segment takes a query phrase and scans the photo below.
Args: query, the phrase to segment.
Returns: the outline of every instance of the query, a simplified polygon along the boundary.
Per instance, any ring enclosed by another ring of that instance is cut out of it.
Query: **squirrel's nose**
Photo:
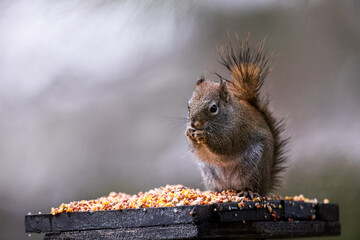
[[[193,118],[191,121],[191,127],[196,129],[200,129],[202,126],[203,125],[200,121],[196,120]]]

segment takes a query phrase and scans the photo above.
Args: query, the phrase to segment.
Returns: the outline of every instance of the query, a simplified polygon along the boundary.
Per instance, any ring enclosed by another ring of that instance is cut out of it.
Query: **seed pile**
[[[191,205],[200,205],[217,203],[250,201],[249,199],[238,196],[236,191],[228,190],[220,192],[202,191],[185,187],[181,185],[167,185],[164,187],[156,188],[144,193],[142,191],[136,195],[130,195],[123,193],[119,193],[111,192],[108,196],[104,196],[93,200],[88,200],[74,201],[67,204],[63,203],[57,208],[52,208],[50,212],[54,215],[64,212],[78,212],[91,211],[114,210],[141,208],[163,207],[167,207]],[[310,199],[306,199],[302,195],[293,197],[285,200],[295,200],[295,198],[301,201],[311,201]],[[266,198],[261,199],[257,198],[252,200],[254,201],[266,200]],[[279,199],[281,197],[273,197]]]

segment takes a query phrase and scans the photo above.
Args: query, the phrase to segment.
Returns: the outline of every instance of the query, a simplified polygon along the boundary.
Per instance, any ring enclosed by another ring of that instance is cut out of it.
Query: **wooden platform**
[[[225,203],[209,205],[201,205],[174,207],[138,209],[131,209],[116,211],[79,212],[54,214],[25,215],[25,229],[27,233],[46,233],[44,239],[199,239],[254,238],[283,238],[340,235],[340,230],[338,206],[334,204],[315,204],[282,200],[277,201],[255,202],[246,202],[244,206],[240,208],[237,203]]]

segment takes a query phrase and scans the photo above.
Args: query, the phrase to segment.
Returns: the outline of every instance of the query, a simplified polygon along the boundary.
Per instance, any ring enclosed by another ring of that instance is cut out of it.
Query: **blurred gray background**
[[[188,151],[184,134],[187,101],[191,94],[196,78],[203,74],[208,78],[218,80],[211,74],[212,70],[223,70],[216,60],[216,46],[223,43],[227,33],[238,33],[243,40],[250,33],[252,42],[257,43],[266,37],[266,50],[273,55],[272,70],[263,89],[272,99],[270,107],[278,118],[285,117],[287,124],[285,135],[292,137],[289,147],[289,169],[284,175],[284,183],[278,194],[286,195],[303,194],[308,197],[328,200],[340,204],[342,231],[341,239],[355,239],[360,237],[358,201],[360,197],[360,7],[360,1],[271,1],[111,1],[91,0],[87,1],[1,0],[0,8],[0,239],[27,239],[24,229],[24,215],[28,213],[46,212],[64,202],[101,197],[112,191],[135,193],[168,184],[181,184],[195,188],[203,188],[196,162]],[[31,239],[41,239],[41,235],[33,234]]]

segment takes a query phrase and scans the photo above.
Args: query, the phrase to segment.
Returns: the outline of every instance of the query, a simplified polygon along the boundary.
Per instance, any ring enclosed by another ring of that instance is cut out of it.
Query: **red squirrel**
[[[252,198],[266,195],[279,186],[279,174],[285,169],[284,164],[286,159],[284,155],[284,148],[288,139],[282,139],[280,135],[284,128],[282,121],[276,121],[269,110],[268,101],[260,97],[260,89],[269,71],[268,62],[269,58],[264,53],[264,42],[252,48],[247,41],[242,42],[237,38],[235,42],[231,40],[224,46],[219,49],[219,61],[230,72],[231,80],[227,80],[219,74],[215,74],[220,78],[219,82],[210,81],[202,77],[196,81],[196,85],[188,105],[188,122],[186,132],[191,151],[197,156],[206,188],[211,191],[234,190],[238,191],[240,196]]]

